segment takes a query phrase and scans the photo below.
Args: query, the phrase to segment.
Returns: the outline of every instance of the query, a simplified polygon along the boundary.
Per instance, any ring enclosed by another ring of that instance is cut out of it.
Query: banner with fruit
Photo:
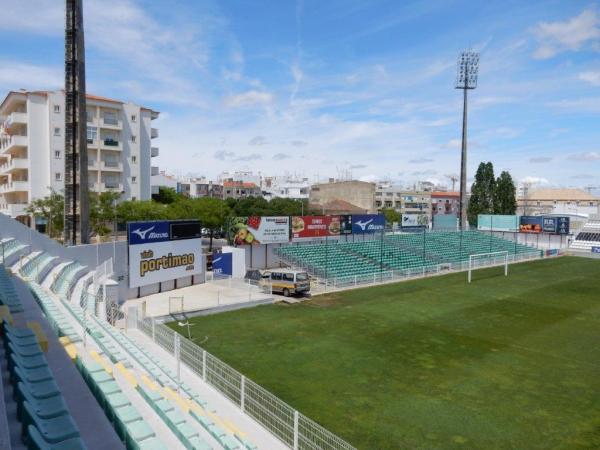
[[[265,217],[255,216],[249,217],[239,217],[234,220],[233,225],[233,241],[235,245],[243,245],[275,243],[282,243],[289,242],[290,219],[286,216],[269,216]]]
[[[292,238],[309,238],[333,236],[337,237],[341,234],[342,225],[341,216],[293,216],[291,224],[292,230]],[[343,228],[347,228],[346,224]]]

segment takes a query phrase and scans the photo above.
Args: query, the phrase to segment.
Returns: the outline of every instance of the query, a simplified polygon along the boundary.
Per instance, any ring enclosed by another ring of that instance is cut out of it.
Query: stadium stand
[[[600,219],[590,219],[582,228],[573,241],[570,246],[571,249],[579,251],[584,251],[588,252],[591,251],[592,247],[600,247]]]
[[[16,258],[12,258],[12,271],[22,277],[28,288],[32,303],[50,331],[55,337],[89,389],[97,405],[114,430],[115,436],[126,449],[172,449],[176,448],[199,449],[253,450],[258,448],[251,437],[234,424],[228,414],[224,415],[214,405],[215,398],[208,399],[194,387],[179,378],[178,373],[161,358],[147,349],[147,344],[140,345],[132,337],[96,316],[96,296],[90,289],[93,273],[75,261],[62,261],[44,251],[26,254],[30,248],[13,239],[4,239],[4,249],[11,255],[21,252]],[[23,309],[9,269],[0,264],[0,317],[11,345],[6,350],[16,380],[15,389],[20,391],[19,417],[24,420],[20,425],[25,433],[23,442],[27,448],[48,449],[85,449],[87,444],[69,418],[69,410],[53,383],[52,372],[44,366],[43,351],[48,345],[43,331],[33,323],[27,321],[27,327],[13,328],[13,315]],[[278,440],[264,431],[259,431],[262,448],[285,448]]]
[[[469,256],[473,254],[506,251],[513,255],[525,254],[534,252],[540,254],[539,250],[489,234],[476,231],[467,231],[463,232],[444,232],[410,233],[387,235],[381,239],[375,239],[368,241],[327,244],[292,245],[281,247],[276,251],[281,259],[289,264],[305,268],[312,274],[324,278],[367,276],[383,271],[402,271],[418,269],[428,270],[441,264],[464,262],[469,260]]]

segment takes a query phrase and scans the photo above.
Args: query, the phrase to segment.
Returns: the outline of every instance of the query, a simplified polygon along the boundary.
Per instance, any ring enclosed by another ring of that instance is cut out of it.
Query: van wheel
[[[289,297],[290,296],[290,292],[289,289],[285,288],[283,291],[283,295],[286,297]]]

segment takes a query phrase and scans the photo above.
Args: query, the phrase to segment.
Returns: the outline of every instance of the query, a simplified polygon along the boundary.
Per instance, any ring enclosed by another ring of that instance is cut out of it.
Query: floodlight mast
[[[479,61],[479,53],[469,50],[461,53],[458,62],[456,83],[454,88],[463,90],[463,113],[462,134],[461,157],[460,194],[460,208],[459,227],[462,231],[467,228],[467,191],[466,187],[467,171],[467,90],[476,88],[477,84]]]

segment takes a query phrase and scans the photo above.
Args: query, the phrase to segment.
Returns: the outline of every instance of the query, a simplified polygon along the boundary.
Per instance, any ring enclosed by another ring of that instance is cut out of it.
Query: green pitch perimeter
[[[600,260],[566,257],[510,266],[508,279],[501,275],[503,267],[475,271],[473,285],[466,284],[466,273],[325,295],[296,306],[273,305],[193,319],[193,335],[204,347],[309,416],[360,449],[451,449],[545,449],[600,448]]]

